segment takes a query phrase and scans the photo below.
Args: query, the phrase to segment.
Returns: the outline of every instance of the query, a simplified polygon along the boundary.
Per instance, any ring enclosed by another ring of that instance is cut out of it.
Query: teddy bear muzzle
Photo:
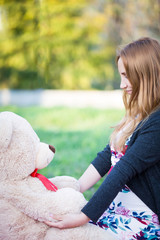
[[[49,144],[49,149],[54,153],[55,153],[55,149],[54,146],[50,145]]]

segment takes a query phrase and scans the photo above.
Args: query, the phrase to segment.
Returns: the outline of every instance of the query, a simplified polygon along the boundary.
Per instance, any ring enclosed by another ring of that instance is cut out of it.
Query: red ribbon
[[[37,174],[38,169],[35,169],[33,173],[31,173],[32,178],[33,177],[37,177],[44,185],[48,190],[55,191],[55,193],[58,189],[51,181],[44,176],[38,173]]]

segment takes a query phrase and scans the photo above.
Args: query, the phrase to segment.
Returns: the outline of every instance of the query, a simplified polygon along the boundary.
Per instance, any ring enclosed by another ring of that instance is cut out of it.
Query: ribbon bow
[[[32,178],[33,177],[37,177],[44,185],[48,190],[55,191],[55,193],[58,189],[51,181],[44,176],[38,173],[37,174],[38,169],[35,169],[33,173],[31,173]]]

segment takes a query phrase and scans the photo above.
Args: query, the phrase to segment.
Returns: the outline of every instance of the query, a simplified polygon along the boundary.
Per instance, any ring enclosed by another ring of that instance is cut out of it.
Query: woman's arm
[[[87,223],[90,219],[82,212],[78,213],[80,214],[69,214],[57,216],[53,215],[50,215],[50,217],[54,220],[52,221],[45,221],[46,224],[52,227],[55,227],[60,229],[64,229],[69,228],[78,227]],[[80,190],[82,193],[91,187],[98,181],[101,179],[101,176],[94,166],[91,163],[89,166],[80,178],[79,181],[80,186]]]
[[[92,162],[80,178],[79,180],[80,186],[80,190],[82,193],[91,187],[103,177],[107,172],[110,168],[111,163],[110,160],[110,148],[108,144],[104,149],[103,151],[98,153],[97,156]],[[62,229],[69,228],[77,227],[83,225],[88,222],[89,222],[90,219],[85,213],[81,212],[78,214],[70,214],[58,216],[54,215],[50,217],[54,220],[50,221],[46,221],[45,223],[50,226],[55,227]]]
[[[85,224],[89,222],[90,219],[82,212],[78,214],[68,214],[61,216],[63,215],[59,216],[54,216],[56,215],[50,216],[54,219],[53,220],[52,222],[48,221],[45,221],[46,224],[52,227],[55,227],[61,229],[71,228],[78,227]]]
[[[104,150],[98,153],[96,157],[92,162],[84,173],[80,178],[79,180],[80,186],[80,190],[82,193],[87,190],[100,180],[109,170],[111,166],[111,152],[110,147],[108,144],[104,149]]]
[[[94,166],[91,163],[89,166],[80,178],[79,180],[80,186],[80,192],[82,192],[82,193],[89,189],[91,187],[101,179],[101,176]]]
[[[146,170],[151,168],[154,165],[159,162],[160,156],[160,149],[159,145],[160,141],[160,112],[156,113],[157,114],[157,118],[153,115],[133,134],[128,147],[124,156],[118,161],[104,181],[96,192],[90,200],[84,207],[81,211],[89,217],[92,221],[96,222],[113,200],[121,189],[135,177],[142,174]]]
[[[54,215],[49,217],[53,218],[53,221],[45,221],[46,224],[52,227],[55,227],[61,229],[71,228],[80,226],[86,224],[90,219],[82,212],[78,214],[68,214],[61,216],[56,216]],[[101,179],[101,176],[94,166],[91,163],[89,166],[80,178],[79,180],[80,186],[80,190],[82,193],[91,187],[98,181]]]

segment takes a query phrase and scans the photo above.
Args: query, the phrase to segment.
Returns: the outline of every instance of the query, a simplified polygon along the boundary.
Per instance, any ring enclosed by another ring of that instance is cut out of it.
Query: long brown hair
[[[147,38],[142,38],[127,45],[122,49],[118,50],[117,55],[117,63],[120,57],[123,62],[126,71],[127,77],[130,82],[132,86],[132,91],[131,95],[128,95],[125,90],[123,94],[123,99],[126,112],[125,116],[122,120],[115,128],[111,136],[111,142],[118,151],[124,149],[125,142],[127,139],[133,132],[140,121],[144,120],[155,110],[160,107],[160,44],[157,40],[145,37]],[[120,131],[121,133],[118,138],[117,135]]]

